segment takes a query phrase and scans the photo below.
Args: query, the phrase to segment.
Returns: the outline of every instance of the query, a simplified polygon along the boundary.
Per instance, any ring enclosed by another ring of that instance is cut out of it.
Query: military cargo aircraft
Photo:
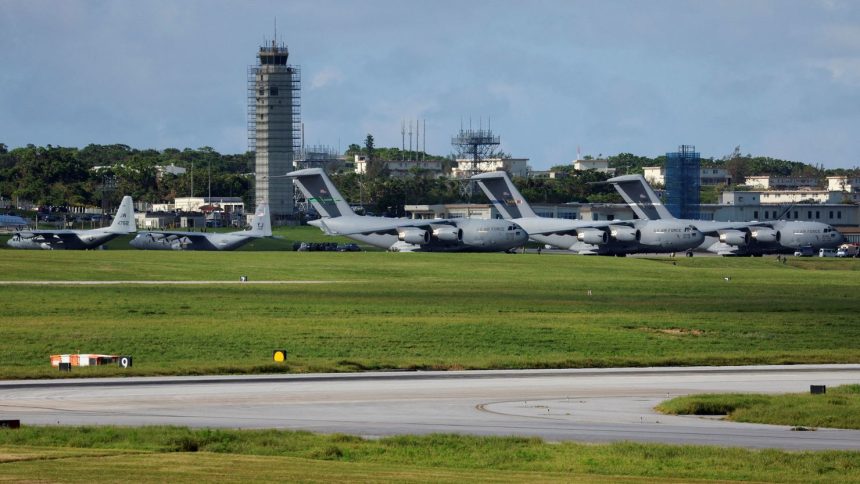
[[[642,175],[625,175],[612,178],[607,181],[614,186],[638,217],[649,220],[671,220],[694,225],[705,234],[705,239],[697,249],[716,253],[720,255],[753,255],[758,256],[770,253],[791,253],[802,247],[811,247],[815,250],[838,247],[844,240],[843,235],[830,225],[819,222],[807,221],[773,221],[729,222],[676,219],[663,204]]]
[[[354,213],[323,170],[315,167],[287,173],[322,218],[309,222],[331,235],[340,235],[387,250],[403,252],[432,251],[481,252],[507,251],[524,245],[528,239],[527,233],[517,224],[499,220],[458,218],[454,219],[435,219],[431,220],[366,216],[361,216]]]
[[[257,208],[253,220],[249,229],[225,233],[180,232],[172,231],[141,231],[130,243],[133,247],[146,250],[196,250],[201,251],[234,250],[257,238],[268,237],[272,235],[268,204],[262,202]]]
[[[10,247],[22,249],[71,250],[93,249],[118,236],[135,232],[136,228],[132,198],[126,195],[122,200],[115,217],[109,227],[87,230],[21,230],[14,233],[7,243]]]
[[[475,180],[505,220],[514,222],[523,227],[535,241],[584,255],[625,255],[635,253],[661,253],[684,252],[700,245],[704,237],[699,230],[689,224],[673,220],[659,221],[636,220],[588,221],[538,217],[504,171],[476,174],[471,180]]]

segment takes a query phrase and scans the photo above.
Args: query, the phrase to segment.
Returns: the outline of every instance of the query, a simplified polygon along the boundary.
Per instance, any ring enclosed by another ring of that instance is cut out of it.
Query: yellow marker
[[[273,360],[276,362],[280,363],[285,361],[287,353],[286,350],[275,350],[273,353]]]

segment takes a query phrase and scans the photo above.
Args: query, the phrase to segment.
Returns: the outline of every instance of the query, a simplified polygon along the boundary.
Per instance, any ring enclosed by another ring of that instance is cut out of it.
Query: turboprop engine
[[[449,242],[453,242],[462,241],[463,237],[463,233],[462,229],[456,227],[450,226],[446,226],[442,227],[438,227],[433,229],[432,236],[441,241]]]
[[[398,240],[411,244],[419,245],[428,243],[430,239],[430,234],[428,231],[416,228],[402,228],[398,230]]]
[[[750,236],[748,232],[735,230],[727,230],[719,232],[719,238],[720,242],[731,245],[736,246],[744,246],[750,243]]]
[[[779,231],[768,228],[757,228],[752,230],[751,237],[755,240],[759,242],[764,242],[768,243],[773,242],[779,242],[781,238],[781,234]]]
[[[606,231],[595,229],[586,229],[578,232],[577,237],[578,240],[585,243],[595,245],[604,244],[608,242],[609,235]]]
[[[609,226],[610,234],[613,239],[622,242],[638,242],[641,238],[641,232],[637,229],[625,226]]]

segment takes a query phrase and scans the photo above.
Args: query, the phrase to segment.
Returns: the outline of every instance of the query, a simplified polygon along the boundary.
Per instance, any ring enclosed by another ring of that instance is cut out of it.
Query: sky
[[[706,1],[542,0],[313,0],[309,1],[145,0],[89,1],[0,0],[0,142],[13,148],[29,144],[63,146],[122,143],[138,149],[193,148],[209,146],[222,153],[241,153],[247,149],[247,68],[255,63],[258,47],[275,36],[289,47],[290,63],[301,67],[301,111],[306,145],[325,145],[342,151],[372,133],[378,146],[400,146],[403,120],[426,122],[426,146],[429,154],[452,154],[451,138],[463,127],[490,127],[500,138],[503,152],[528,159],[535,170],[570,162],[580,155],[605,156],[626,152],[652,157],[676,150],[680,144],[694,145],[704,158],[722,158],[739,146],[742,153],[819,164],[829,168],[860,166],[860,2],[852,0],[710,0]]]

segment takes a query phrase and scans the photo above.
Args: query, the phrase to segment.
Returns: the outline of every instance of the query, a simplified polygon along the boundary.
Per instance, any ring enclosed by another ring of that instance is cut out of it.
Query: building
[[[579,203],[567,203],[565,204],[535,204],[531,205],[536,215],[549,218],[562,218],[572,220],[587,220],[591,221],[610,220],[629,220],[634,218],[634,213],[627,204]],[[405,205],[405,211],[414,219],[465,218],[502,218],[492,204],[436,204],[434,205]]]
[[[700,190],[700,174],[701,170],[700,153],[695,151],[695,147],[690,145],[680,145],[678,152],[666,153],[666,173],[665,178],[666,200],[666,208],[676,217],[680,218],[695,219],[699,218]]]
[[[616,171],[615,168],[609,168],[609,160],[603,159],[577,159],[573,161],[574,169],[578,171],[593,170],[611,175],[614,175]]]
[[[731,185],[731,178],[726,170],[721,168],[704,167],[700,169],[700,174],[699,178],[701,186]],[[655,186],[665,186],[665,167],[643,167],[644,176],[649,183]]]
[[[459,158],[456,160],[457,165],[452,172],[452,177],[457,178],[468,178],[476,171],[480,173],[484,172],[501,171],[507,171],[512,177],[525,177],[529,174],[528,158],[491,158],[481,159],[476,163],[471,159]]]
[[[838,191],[852,193],[860,193],[860,177],[836,176],[826,177],[827,185],[827,190],[832,191]]]
[[[766,190],[788,189],[809,188],[815,188],[820,186],[819,178],[813,177],[797,177],[769,175],[760,175],[756,176],[745,176],[745,185]]]
[[[248,131],[249,149],[255,152],[255,205],[265,202],[269,203],[273,223],[281,222],[292,215],[294,210],[292,181],[282,176],[293,170],[293,162],[301,148],[300,87],[300,67],[287,64],[289,53],[286,44],[278,44],[273,40],[269,46],[261,46],[257,54],[257,64],[248,68]]]
[[[394,178],[401,178],[411,176],[417,170],[426,171],[430,173],[433,177],[438,178],[445,176],[444,168],[442,162],[438,160],[402,160],[400,161],[383,161],[390,176]],[[354,164],[355,173],[364,174],[367,172],[367,158],[362,155],[355,155]]]

